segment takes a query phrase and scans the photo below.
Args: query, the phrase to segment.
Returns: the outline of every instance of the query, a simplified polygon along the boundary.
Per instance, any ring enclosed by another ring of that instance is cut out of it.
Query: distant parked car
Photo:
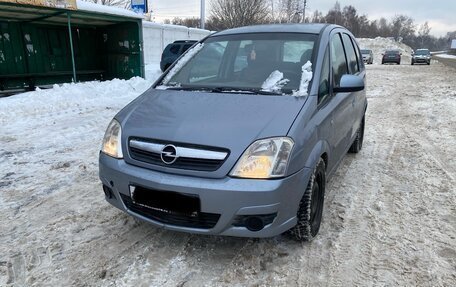
[[[373,64],[373,54],[372,50],[366,49],[362,49],[361,52],[364,63],[369,64]]]
[[[196,43],[198,41],[192,40],[179,40],[167,45],[165,49],[163,51],[161,58],[160,67],[162,71],[164,71],[178,58],[186,51]]]
[[[416,63],[421,63],[425,64],[430,65],[431,59],[431,55],[429,49],[418,49],[413,53],[411,61],[411,65],[413,65]]]
[[[400,65],[402,52],[401,54],[399,50],[386,50],[385,53],[381,54],[383,55],[382,60],[382,64],[389,63],[395,63],[399,65]]]
[[[178,63],[165,71],[152,87],[117,114],[107,128],[99,158],[99,174],[107,201],[128,214],[162,228],[193,233],[249,237],[270,237],[289,231],[297,240],[310,240],[317,235],[322,219],[327,179],[333,175],[346,153],[357,153],[362,149],[367,103],[365,85],[366,72],[357,43],[351,32],[341,26],[322,24],[294,24],[290,25],[266,25],[237,28],[215,33],[190,49]]]

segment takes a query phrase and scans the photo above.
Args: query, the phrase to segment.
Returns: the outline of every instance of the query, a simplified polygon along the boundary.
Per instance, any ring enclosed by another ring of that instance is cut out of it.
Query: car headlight
[[[288,162],[294,143],[292,139],[287,137],[278,137],[259,140],[250,145],[240,158],[230,174],[230,176],[244,178],[251,178],[260,179],[273,178],[285,176],[288,164]]]
[[[120,159],[123,158],[122,148],[121,143],[121,128],[120,124],[117,120],[113,119],[108,126],[104,136],[101,151],[106,154],[112,157]]]

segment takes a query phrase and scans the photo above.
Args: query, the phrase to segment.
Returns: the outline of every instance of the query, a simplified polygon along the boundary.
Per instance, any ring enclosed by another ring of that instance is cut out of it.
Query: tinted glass
[[[389,50],[384,53],[387,55],[395,55],[399,54],[399,51],[395,50]]]
[[[329,72],[330,72],[329,57],[329,53],[327,48],[326,50],[321,71],[321,74],[319,84],[318,99],[318,103],[320,103],[327,99],[329,95],[329,90],[330,84],[329,86],[330,80],[329,82],[330,77]]]
[[[187,44],[183,46],[182,53],[183,53],[188,50],[192,45],[193,47],[193,44]]]
[[[342,34],[342,37],[345,49],[348,62],[349,70],[351,74],[355,74],[359,72],[359,68],[357,58],[352,42],[350,38],[347,34]]]
[[[418,50],[414,53],[417,55],[430,55],[430,54],[429,50]]]
[[[370,54],[370,50],[361,50],[361,53],[364,54]]]
[[[172,54],[178,54],[180,47],[180,45],[172,45],[169,50]]]
[[[167,83],[161,85],[176,86],[187,88],[230,88],[234,90],[261,90],[268,78],[273,75],[283,74],[282,79],[277,79],[276,85],[282,93],[290,93],[294,90],[298,90],[302,74],[302,67],[311,57],[315,41],[318,35],[293,33],[257,33],[210,37],[204,42],[201,50],[197,53],[171,77]]]
[[[340,34],[337,34],[332,37],[331,44],[331,64],[333,71],[333,75],[334,85],[338,87],[340,85],[340,81],[341,77],[345,74],[348,74],[346,61],[344,49],[342,43],[340,36]]]

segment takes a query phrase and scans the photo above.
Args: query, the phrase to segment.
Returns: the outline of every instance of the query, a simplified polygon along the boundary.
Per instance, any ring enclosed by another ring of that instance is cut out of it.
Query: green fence
[[[41,16],[38,21],[28,20],[11,20],[5,21],[0,10],[0,91],[21,90],[33,89],[38,86],[46,86],[54,84],[74,81],[76,76],[77,81],[102,80],[117,78],[127,79],[136,76],[144,76],[144,67],[141,47],[142,43],[142,30],[141,20],[117,18],[113,16],[94,15],[86,12],[82,13],[69,12],[54,14],[48,18],[53,17],[59,24],[43,22],[45,16]],[[68,17],[69,23],[65,23],[65,17]],[[92,25],[83,23],[90,23],[90,21],[97,23]],[[75,69],[73,72],[73,59]]]

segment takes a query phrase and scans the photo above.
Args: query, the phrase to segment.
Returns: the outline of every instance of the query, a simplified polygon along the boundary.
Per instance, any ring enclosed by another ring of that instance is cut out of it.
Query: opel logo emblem
[[[162,150],[160,155],[162,162],[168,165],[170,165],[174,163],[178,158],[177,152],[176,151],[176,147],[173,145],[169,144],[165,146],[164,146]]]

